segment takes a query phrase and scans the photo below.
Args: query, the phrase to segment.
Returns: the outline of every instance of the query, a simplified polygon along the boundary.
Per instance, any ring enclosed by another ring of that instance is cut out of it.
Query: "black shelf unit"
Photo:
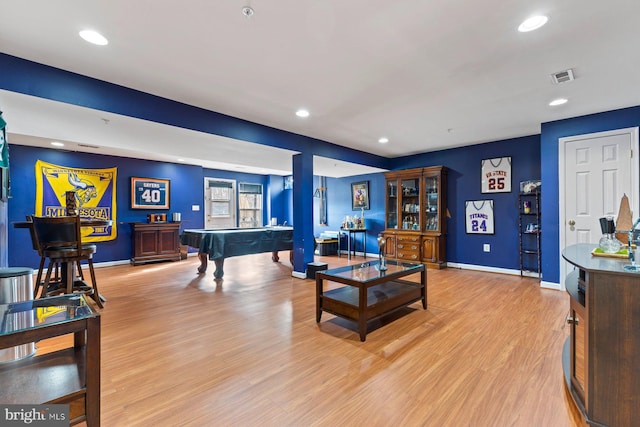
[[[526,273],[535,273],[541,280],[541,223],[540,200],[540,191],[526,193],[519,193],[518,201],[519,217],[519,250],[520,272],[521,276],[525,276]]]

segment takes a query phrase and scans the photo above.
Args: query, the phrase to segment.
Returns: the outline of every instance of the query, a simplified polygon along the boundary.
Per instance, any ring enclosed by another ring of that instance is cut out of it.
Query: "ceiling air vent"
[[[100,147],[98,146],[86,144],[79,143],[78,146],[81,147],[86,148],[99,149]]]
[[[557,84],[568,82],[574,80],[573,72],[572,69],[568,69],[555,73],[554,72],[551,76],[554,83]]]

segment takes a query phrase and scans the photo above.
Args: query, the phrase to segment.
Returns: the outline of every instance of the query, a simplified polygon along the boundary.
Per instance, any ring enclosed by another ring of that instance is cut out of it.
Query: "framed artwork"
[[[369,196],[369,181],[363,181],[361,182],[356,182],[351,184],[352,206],[352,210],[366,209],[370,209]]]
[[[511,183],[512,179],[511,168],[511,157],[503,157],[501,158],[485,159],[481,161],[481,193],[494,193],[511,192]]]
[[[466,234],[494,234],[494,207],[493,200],[478,200],[474,201],[465,201]]]
[[[131,209],[169,209],[170,195],[170,180],[166,179],[145,178],[131,177]]]

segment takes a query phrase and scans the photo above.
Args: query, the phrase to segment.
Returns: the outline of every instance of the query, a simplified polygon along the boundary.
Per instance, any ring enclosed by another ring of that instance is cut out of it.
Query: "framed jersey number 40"
[[[167,179],[143,178],[131,177],[131,209],[169,209],[170,195],[170,181]]]

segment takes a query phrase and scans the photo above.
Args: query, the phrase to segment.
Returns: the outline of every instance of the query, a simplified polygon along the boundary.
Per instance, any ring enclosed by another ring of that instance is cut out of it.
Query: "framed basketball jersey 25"
[[[503,158],[483,159],[481,162],[482,175],[481,184],[481,193],[492,193],[511,192],[511,183],[512,179],[511,168],[511,157],[501,157]]]

